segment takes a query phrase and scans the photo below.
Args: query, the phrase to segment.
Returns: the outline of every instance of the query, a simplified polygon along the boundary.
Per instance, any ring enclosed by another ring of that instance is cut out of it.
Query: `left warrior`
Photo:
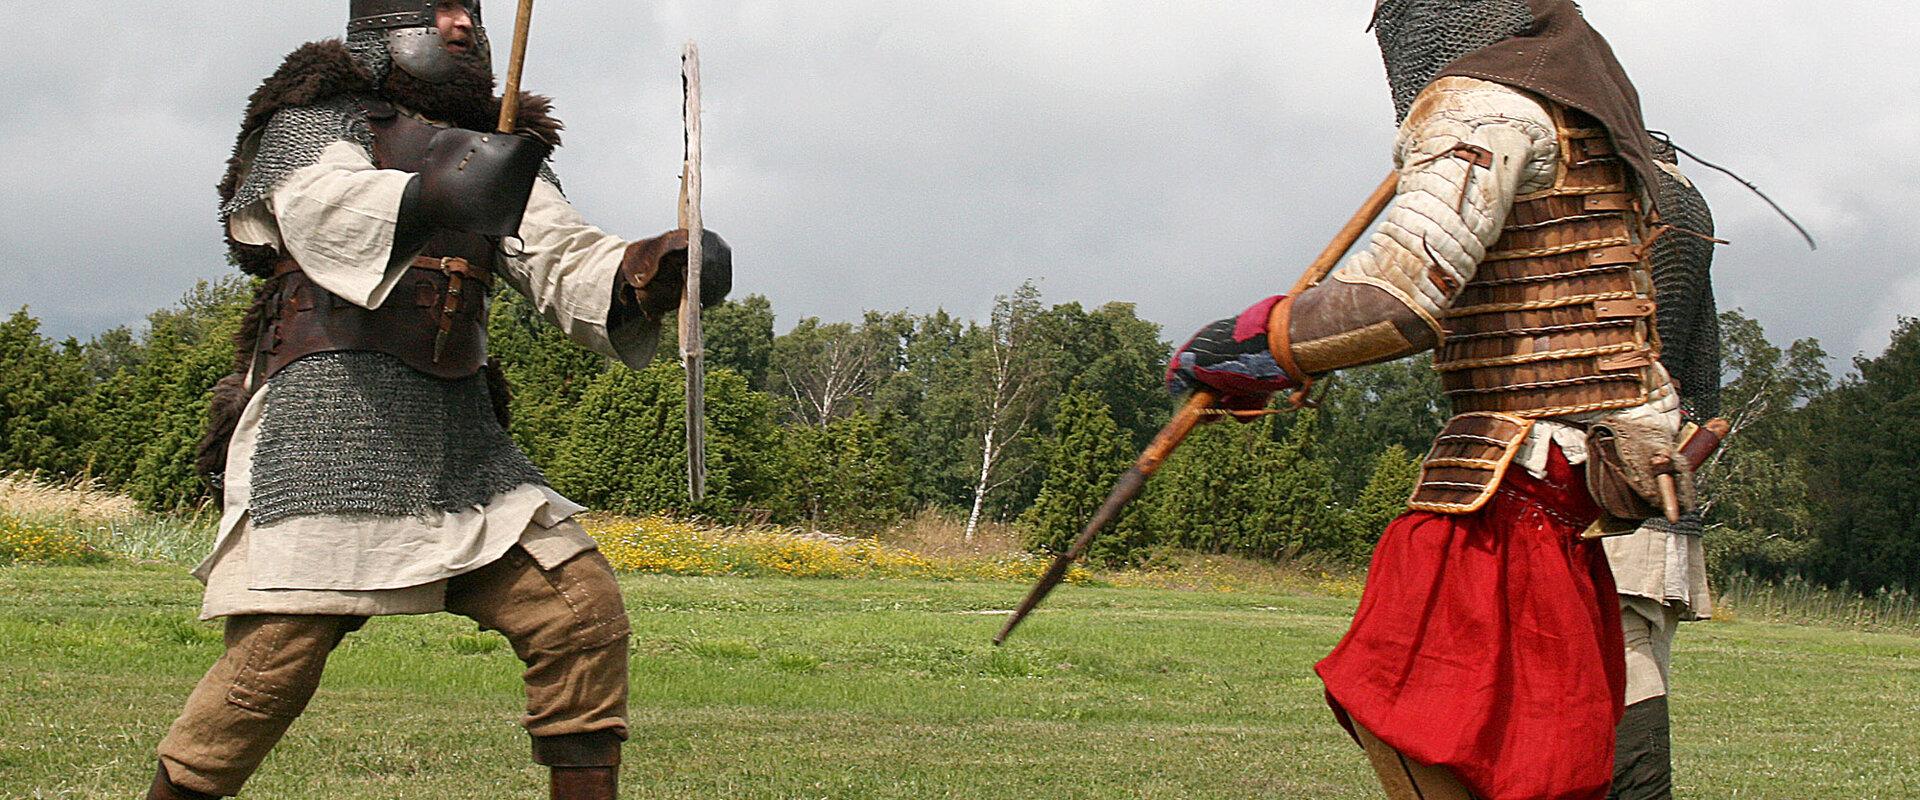
[[[575,342],[636,368],[651,361],[662,316],[675,308],[684,289],[687,235],[684,229],[630,242],[589,225],[566,200],[545,161],[560,129],[545,98],[523,94],[517,134],[494,133],[499,107],[479,0],[352,0],[346,38],[302,45],[253,93],[219,196],[231,259],[263,282],[238,340],[235,373],[219,383],[199,465],[223,494],[224,512],[212,553],[193,573],[206,584],[202,619],[225,618],[225,648],[161,743],[149,800],[235,796],[310,700],[330,651],[372,616],[450,611],[504,634],[523,663],[533,761],[551,768],[552,798],[613,799],[626,723],[629,622],[612,569],[574,517],[583,508],[556,493],[504,431],[505,386],[486,354],[487,299],[497,281],[511,287]],[[704,237],[702,301],[718,302],[730,288],[730,250],[709,231]]]

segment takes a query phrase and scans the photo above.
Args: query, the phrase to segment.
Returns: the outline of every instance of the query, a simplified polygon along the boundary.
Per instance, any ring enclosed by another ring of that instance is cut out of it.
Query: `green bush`
[[[1406,449],[1396,444],[1374,457],[1371,475],[1364,488],[1344,510],[1343,536],[1339,540],[1327,542],[1322,550],[1328,555],[1341,560],[1357,563],[1369,561],[1374,544],[1389,523],[1407,509],[1407,503],[1420,474],[1420,461],[1409,455]]]
[[[547,475],[555,488],[576,500],[599,509],[627,513],[671,513],[734,520],[750,507],[762,507],[775,496],[780,476],[771,455],[779,442],[775,403],[769,396],[748,390],[745,380],[728,370],[716,370],[707,374],[705,402],[707,443],[706,498],[699,504],[689,502],[687,489],[683,373],[677,364],[656,362],[644,370],[610,369],[596,377],[566,419],[567,434]]]
[[[489,352],[498,359],[511,389],[511,436],[536,465],[552,464],[566,435],[566,418],[593,382],[608,367],[609,360],[571,341],[559,328],[544,320],[526,299],[515,291],[497,291],[489,311],[488,342]]]
[[[795,424],[782,429],[778,462],[784,476],[778,483],[781,492],[775,505],[785,518],[807,522],[817,529],[847,532],[878,529],[898,520],[911,509],[907,472],[900,459],[901,449],[870,415],[858,411],[822,426]]]
[[[1088,392],[1070,392],[1062,397],[1053,416],[1053,435],[1042,448],[1046,473],[1036,500],[1019,519],[1030,547],[1056,553],[1065,551],[1096,511],[1133,460],[1131,437],[1120,431],[1104,402]],[[1094,542],[1088,557],[1101,564],[1116,565],[1133,563],[1141,550],[1151,544],[1152,531],[1134,519],[1130,509]]]
[[[86,445],[93,434],[88,407],[90,380],[84,359],[70,340],[68,348],[61,349],[39,335],[39,322],[23,308],[0,324],[0,375],[6,376],[0,387],[0,471],[25,470],[73,476],[84,467]]]

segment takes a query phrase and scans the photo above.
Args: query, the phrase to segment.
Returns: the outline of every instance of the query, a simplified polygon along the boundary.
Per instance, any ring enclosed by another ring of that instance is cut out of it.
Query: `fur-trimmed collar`
[[[357,63],[340,40],[330,39],[306,43],[289,53],[278,68],[251,95],[224,175],[217,188],[222,203],[232,198],[240,185],[246,163],[242,156],[246,143],[280,110],[308,105],[343,95],[380,96],[371,74]],[[517,131],[543,140],[558,148],[563,124],[551,115],[551,102],[548,97],[521,92]],[[263,277],[270,273],[270,265],[274,255],[270,249],[236,242],[228,238],[231,259],[244,271]],[[496,117],[499,100],[493,100]]]

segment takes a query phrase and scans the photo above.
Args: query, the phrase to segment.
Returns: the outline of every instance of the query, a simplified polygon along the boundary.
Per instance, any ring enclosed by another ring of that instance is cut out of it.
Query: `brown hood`
[[[1593,116],[1605,126],[1622,157],[1626,160],[1651,198],[1659,184],[1652,155],[1653,143],[1646,132],[1637,91],[1602,35],[1587,23],[1571,0],[1527,0],[1536,21],[1530,29],[1466,55],[1441,70],[1439,76],[1459,75],[1495,82],[1529,91]]]

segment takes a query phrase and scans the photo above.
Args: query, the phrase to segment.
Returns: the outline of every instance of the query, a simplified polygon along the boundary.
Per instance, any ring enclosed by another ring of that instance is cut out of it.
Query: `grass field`
[[[1010,583],[631,576],[622,577],[634,623],[633,738],[627,749],[623,796],[638,798],[1368,798],[1376,796],[1362,757],[1330,720],[1309,667],[1343,631],[1353,600],[1291,594],[1065,586],[1004,650],[987,643],[1024,587]],[[179,566],[0,568],[0,798],[126,798],[138,795],[151,771],[151,751],[191,686],[219,651],[218,627],[193,621],[199,587]],[[1683,627],[1676,654],[1675,729],[1678,796],[1696,798],[1913,798],[1920,788],[1920,638],[1746,622]],[[317,699],[249,787],[254,798],[533,798],[545,792],[514,720],[520,704],[516,662],[502,640],[452,616],[378,619],[337,652]]]

